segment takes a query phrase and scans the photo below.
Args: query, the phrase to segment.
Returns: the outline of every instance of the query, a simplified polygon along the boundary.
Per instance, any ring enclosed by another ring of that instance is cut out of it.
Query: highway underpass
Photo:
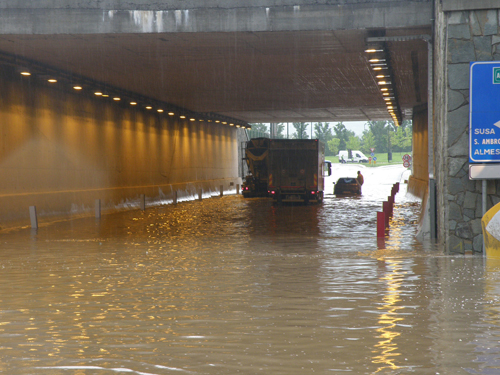
[[[167,197],[176,189],[189,193],[201,188],[233,187],[239,182],[237,139],[243,137],[242,127],[251,122],[308,121],[353,121],[414,119],[414,168],[410,189],[424,199],[430,222],[424,225],[424,236],[437,237],[450,252],[480,251],[482,238],[476,224],[480,215],[478,186],[465,178],[467,145],[465,141],[467,97],[466,61],[472,59],[495,59],[498,31],[498,9],[488,1],[403,1],[333,1],[323,4],[282,0],[243,6],[233,0],[205,2],[167,1],[161,4],[139,1],[125,4],[90,1],[83,7],[76,1],[29,2],[21,1],[0,2],[0,59],[3,91],[0,112],[2,139],[0,171],[2,223],[20,223],[28,221],[27,206],[36,205],[42,217],[91,213],[95,199],[101,199],[107,209],[134,202],[143,193],[152,201]],[[390,83],[393,95],[392,109],[387,106],[375,67],[382,62],[370,62],[369,48],[376,49],[386,63],[383,80]],[[428,193],[429,182],[436,182],[436,195]],[[490,204],[496,201],[496,189],[489,189]],[[474,203],[463,204],[466,194]],[[21,76],[23,70],[29,71],[31,76]]]

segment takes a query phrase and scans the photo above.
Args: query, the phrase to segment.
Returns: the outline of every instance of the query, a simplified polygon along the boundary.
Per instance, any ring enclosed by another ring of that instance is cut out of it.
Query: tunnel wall
[[[233,189],[241,181],[238,175],[238,152],[237,129],[213,123],[173,120],[167,115],[152,113],[144,109],[131,109],[128,103],[117,104],[111,100],[62,89],[60,84],[49,88],[43,83],[2,70],[0,76],[2,90],[0,94],[0,227],[29,224],[28,206],[36,206],[40,221],[53,217],[93,214],[95,199],[101,199],[103,211],[138,206],[141,193],[146,195],[147,204],[159,204],[173,199],[173,190],[178,191],[179,199],[195,196],[201,187],[206,195],[219,191],[221,184],[226,190]]]
[[[408,191],[414,195],[423,198],[427,191],[429,174],[428,171],[428,128],[427,124],[428,120],[427,115],[428,113],[426,104],[425,106],[421,106],[413,108],[412,129],[413,133],[412,135],[413,139],[412,150],[413,154],[412,165],[412,175],[409,180]]]
[[[461,253],[468,251],[482,252],[482,232],[481,228],[482,206],[482,182],[469,180],[468,174],[469,110],[469,62],[500,60],[500,48],[499,9],[464,10],[445,12],[440,3],[436,1],[436,27],[434,51],[435,57],[434,81],[435,113],[435,141],[433,150],[435,157],[435,172],[437,187],[437,206],[438,238],[448,252]],[[487,186],[487,209],[500,202],[500,185],[498,181],[490,180]],[[469,8],[474,3],[467,3]]]

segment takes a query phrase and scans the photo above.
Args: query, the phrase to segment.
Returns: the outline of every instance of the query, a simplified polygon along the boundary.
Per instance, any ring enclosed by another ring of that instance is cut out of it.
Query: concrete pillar
[[[223,185],[220,185],[220,197],[223,197],[223,189],[224,189]]]
[[[236,184],[236,194],[238,195],[240,191],[240,185],[238,184]]]
[[[200,188],[198,195],[198,199],[201,200],[202,200],[202,194],[203,190],[201,189]]]
[[[175,206],[178,202],[178,193],[179,192],[175,191],[173,193],[173,203]]]

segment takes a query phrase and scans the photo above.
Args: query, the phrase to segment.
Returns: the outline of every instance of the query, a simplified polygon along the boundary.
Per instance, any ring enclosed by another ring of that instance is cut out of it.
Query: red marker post
[[[377,238],[384,238],[385,236],[385,230],[386,226],[385,221],[385,216],[384,212],[377,212]]]
[[[394,196],[389,196],[388,199],[390,211],[390,216],[393,216],[394,200]]]
[[[389,222],[390,210],[390,203],[386,201],[384,201],[383,204],[383,210],[385,217],[385,227],[388,228],[389,226]]]

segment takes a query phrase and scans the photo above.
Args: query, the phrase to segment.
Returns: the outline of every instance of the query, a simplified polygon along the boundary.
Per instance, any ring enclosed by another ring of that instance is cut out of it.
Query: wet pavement
[[[88,217],[44,225],[36,232],[26,229],[0,232],[0,373],[11,374],[245,374],[500,374],[500,265],[474,256],[448,256],[432,244],[420,244],[414,237],[420,207],[417,199],[405,195],[405,184],[398,195],[392,227],[384,243],[376,242],[376,212],[390,193],[392,184],[408,177],[403,167],[368,168],[349,165],[335,167],[334,176],[327,181],[327,194],[323,205],[275,205],[265,198],[245,199],[235,195],[130,211],[104,215],[100,221]],[[360,167],[365,177],[362,197],[338,198],[332,195],[334,179],[353,176]]]

